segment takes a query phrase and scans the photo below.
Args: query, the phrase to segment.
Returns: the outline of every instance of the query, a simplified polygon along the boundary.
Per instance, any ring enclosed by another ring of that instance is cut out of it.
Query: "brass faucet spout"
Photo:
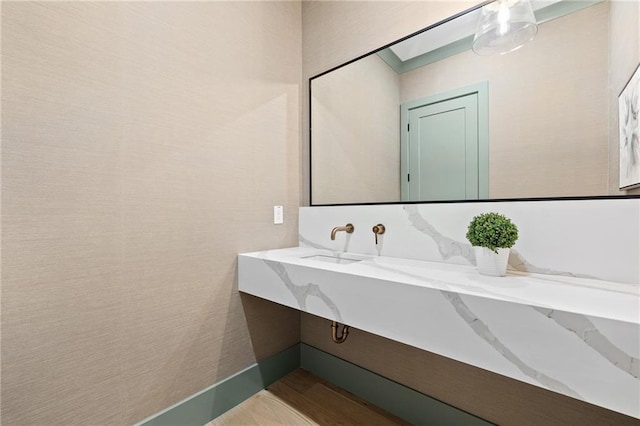
[[[354,232],[354,227],[350,222],[346,225],[333,228],[331,232],[331,240],[335,240],[335,234],[340,231],[344,231],[350,234]]]

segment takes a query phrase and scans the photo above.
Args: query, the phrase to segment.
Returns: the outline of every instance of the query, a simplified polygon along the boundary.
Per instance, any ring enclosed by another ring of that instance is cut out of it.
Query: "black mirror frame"
[[[461,203],[502,202],[547,201],[602,200],[640,199],[640,194],[636,195],[625,194],[621,195],[581,196],[553,197],[507,198],[499,199],[455,200],[414,201],[349,203],[323,204],[313,204],[312,151],[312,117],[311,113],[312,97],[312,81],[317,78],[346,66],[352,63],[390,47],[405,40],[451,21],[466,14],[481,8],[496,0],[487,0],[479,4],[449,17],[445,19],[401,38],[365,54],[359,56],[342,64],[309,78],[308,84],[309,140],[309,205],[313,207],[319,207],[367,205],[393,205],[416,204],[438,204]]]

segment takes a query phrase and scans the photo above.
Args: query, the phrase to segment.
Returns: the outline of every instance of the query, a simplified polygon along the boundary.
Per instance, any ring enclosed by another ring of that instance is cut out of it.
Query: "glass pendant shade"
[[[487,55],[504,54],[516,50],[535,37],[538,30],[535,16],[529,0],[498,0],[483,7],[472,44],[473,51],[480,55]]]

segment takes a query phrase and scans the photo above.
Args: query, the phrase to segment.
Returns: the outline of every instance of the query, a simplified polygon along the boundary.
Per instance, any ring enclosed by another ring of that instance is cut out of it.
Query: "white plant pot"
[[[491,250],[485,247],[474,246],[477,269],[480,274],[491,276],[505,276],[507,267],[510,250],[509,248],[497,248],[497,254]]]

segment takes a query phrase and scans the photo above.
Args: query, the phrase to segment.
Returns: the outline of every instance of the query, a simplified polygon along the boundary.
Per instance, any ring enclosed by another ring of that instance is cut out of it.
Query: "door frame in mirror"
[[[400,106],[400,155],[401,203],[410,199],[409,186],[404,177],[410,174],[409,132],[408,127],[410,110],[428,103],[435,103],[454,98],[473,94],[477,94],[478,108],[477,118],[478,122],[477,132],[478,178],[477,197],[472,199],[483,199],[489,197],[489,172],[488,168],[489,158],[489,130],[488,125],[489,119],[488,106],[489,102],[488,95],[488,80],[471,85],[403,103]]]

